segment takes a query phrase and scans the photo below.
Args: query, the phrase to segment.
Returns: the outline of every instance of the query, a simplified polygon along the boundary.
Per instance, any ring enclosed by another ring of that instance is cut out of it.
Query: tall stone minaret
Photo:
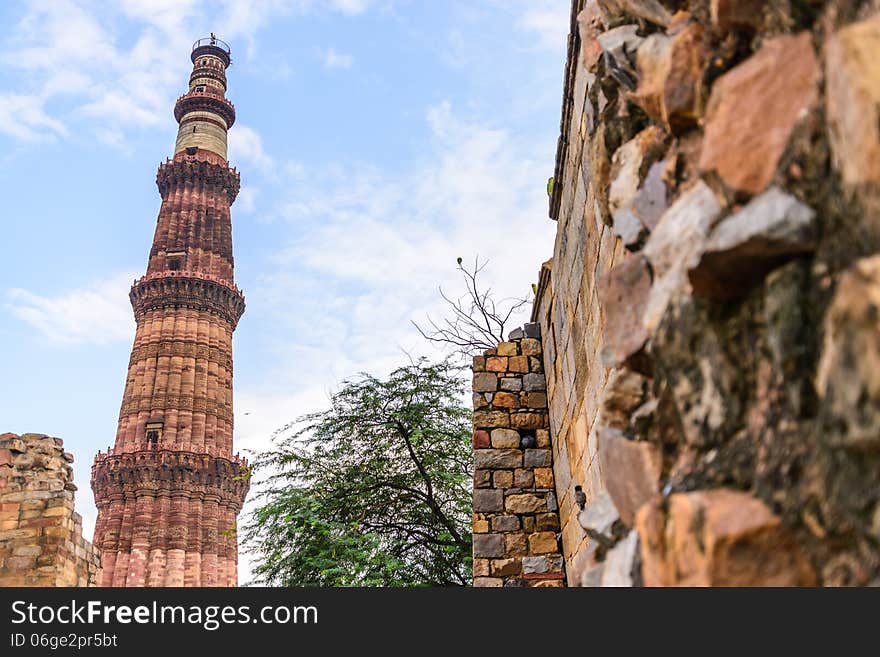
[[[244,297],[234,283],[230,208],[239,190],[239,175],[227,162],[227,131],[235,120],[235,108],[225,97],[230,48],[212,35],[193,44],[189,91],[178,99],[173,114],[180,125],[173,158],[158,166],[157,182],[162,201],[145,277],[136,280],[130,292],[137,328],[129,364],[114,447],[96,456],[91,481],[98,509],[94,543],[102,554],[98,586],[237,586],[236,521],[248,489],[247,462],[233,455],[232,334],[245,308]]]

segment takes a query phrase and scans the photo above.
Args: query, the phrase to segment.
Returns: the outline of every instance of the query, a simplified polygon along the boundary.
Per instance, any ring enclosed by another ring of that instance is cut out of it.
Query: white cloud
[[[371,3],[370,0],[332,0],[331,4],[334,8],[343,13],[349,15],[357,15],[365,12]]]
[[[568,2],[554,2],[545,4],[537,3],[523,12],[518,21],[518,26],[525,31],[533,34],[536,39],[535,46],[542,49],[557,50],[562,51],[565,47],[570,25],[570,8]]]
[[[259,195],[259,190],[252,186],[242,186],[236,199],[235,204],[235,208],[236,212],[240,212],[245,214],[249,214],[253,213],[256,207],[255,201],[257,196]]]
[[[326,10],[353,16],[365,12],[372,3],[367,0],[333,0],[328,6],[315,0],[225,0],[220,4],[203,0],[124,0],[120,3],[94,4],[85,0],[30,0],[22,19],[10,27],[0,51],[0,67],[22,74],[22,89],[12,89],[0,94],[0,132],[22,141],[48,140],[67,136],[69,119],[84,121],[102,142],[118,146],[120,133],[167,124],[173,99],[184,92],[189,60],[181,53],[188,53],[194,35],[215,31],[221,38],[246,42],[246,56],[255,56],[258,32],[277,16]],[[329,67],[350,67],[352,57],[330,50],[324,61]],[[52,99],[65,97],[66,116],[55,116],[46,108]]]
[[[240,123],[236,123],[228,133],[228,141],[229,161],[235,166],[240,167],[245,164],[249,164],[260,171],[264,176],[271,177],[274,173],[274,164],[272,159],[264,150],[262,138],[256,130]]]
[[[24,141],[51,141],[58,137],[63,137],[68,134],[68,130],[62,122],[49,116],[45,111],[43,99],[38,96],[3,93],[0,96],[0,132]]]
[[[552,139],[526,141],[506,131],[462,121],[445,102],[431,109],[425,117],[434,134],[434,145],[419,164],[404,173],[391,174],[358,164],[322,168],[322,176],[285,180],[289,195],[275,212],[291,224],[290,239],[266,264],[266,274],[257,285],[249,284],[249,308],[295,339],[273,346],[278,358],[277,386],[282,390],[289,372],[313,372],[312,385],[333,387],[334,383],[361,370],[380,374],[405,361],[405,352],[435,354],[410,324],[410,320],[423,321],[426,314],[442,315],[444,310],[437,291],[439,284],[454,295],[462,288],[455,260],[460,256],[469,262],[477,254],[490,260],[487,272],[498,297],[526,296],[542,262],[551,255],[555,224],[547,219],[546,166],[537,159],[552,151]]]
[[[189,3],[151,2],[147,4],[129,1],[97,13],[91,5],[69,0],[31,2],[23,18],[13,29],[0,54],[0,64],[9,69],[23,73],[29,88],[38,88],[36,93],[44,105],[54,98],[64,96],[71,118],[88,120],[95,132],[155,125],[168,118],[168,107],[176,86],[184,79],[187,62],[178,56],[190,46],[185,25],[189,16]],[[133,21],[137,28],[132,36],[124,40],[118,39],[119,19]],[[19,108],[15,117],[20,124],[29,114],[26,108]]]
[[[324,66],[328,68],[340,68],[347,69],[351,67],[354,61],[354,59],[352,55],[337,52],[334,48],[330,48],[324,52],[323,55]]]
[[[130,273],[124,273],[54,296],[42,296],[24,289],[14,288],[7,291],[7,308],[12,315],[28,324],[55,345],[79,344],[102,344],[118,341],[132,341],[135,325],[128,299],[128,292],[135,276]]]

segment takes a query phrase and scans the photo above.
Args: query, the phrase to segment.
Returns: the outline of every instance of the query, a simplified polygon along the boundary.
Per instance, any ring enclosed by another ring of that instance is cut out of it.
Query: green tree
[[[255,570],[260,584],[289,586],[435,586],[470,585],[471,572],[471,411],[462,404],[464,385],[457,369],[448,363],[430,364],[423,359],[393,371],[385,381],[366,374],[342,383],[328,410],[308,415],[278,432],[274,448],[257,458],[254,470],[268,473],[257,507],[245,531],[245,543],[258,560]]]

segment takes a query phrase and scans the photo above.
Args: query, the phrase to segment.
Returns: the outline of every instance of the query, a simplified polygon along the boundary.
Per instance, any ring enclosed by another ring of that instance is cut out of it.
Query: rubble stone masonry
[[[530,324],[513,332],[509,340],[473,359],[474,455],[473,529],[474,559],[474,587],[524,586],[551,587],[564,586],[564,566],[559,544],[559,517],[554,484],[553,463],[547,417],[547,400],[539,325]]]
[[[61,439],[38,434],[19,435],[7,433],[0,435],[0,587],[23,586],[94,586],[100,561],[97,551],[82,536],[82,518],[74,509],[74,494],[77,488],[73,482],[72,455],[64,451]]]
[[[532,318],[541,327],[553,468],[568,585],[877,585],[880,581],[880,67],[880,2],[864,0],[825,2],[702,0],[577,0],[573,2],[556,169],[550,192],[550,216],[558,222],[554,253],[541,272]],[[476,562],[481,577],[492,577],[492,559],[508,558],[477,511],[474,537],[486,536],[487,562]],[[478,463],[476,491],[486,513],[499,514],[495,479]],[[493,406],[474,411],[480,428],[506,420],[493,397]],[[489,357],[475,360],[475,395],[489,382]],[[507,455],[477,431],[475,454]],[[583,510],[577,502],[576,486],[586,495]]]

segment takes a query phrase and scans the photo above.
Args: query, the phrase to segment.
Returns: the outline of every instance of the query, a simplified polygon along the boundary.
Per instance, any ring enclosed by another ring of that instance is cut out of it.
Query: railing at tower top
[[[193,51],[200,47],[207,46],[214,46],[219,48],[224,51],[227,55],[231,55],[231,48],[227,43],[217,38],[212,34],[211,36],[202,38],[194,42],[192,49]]]

